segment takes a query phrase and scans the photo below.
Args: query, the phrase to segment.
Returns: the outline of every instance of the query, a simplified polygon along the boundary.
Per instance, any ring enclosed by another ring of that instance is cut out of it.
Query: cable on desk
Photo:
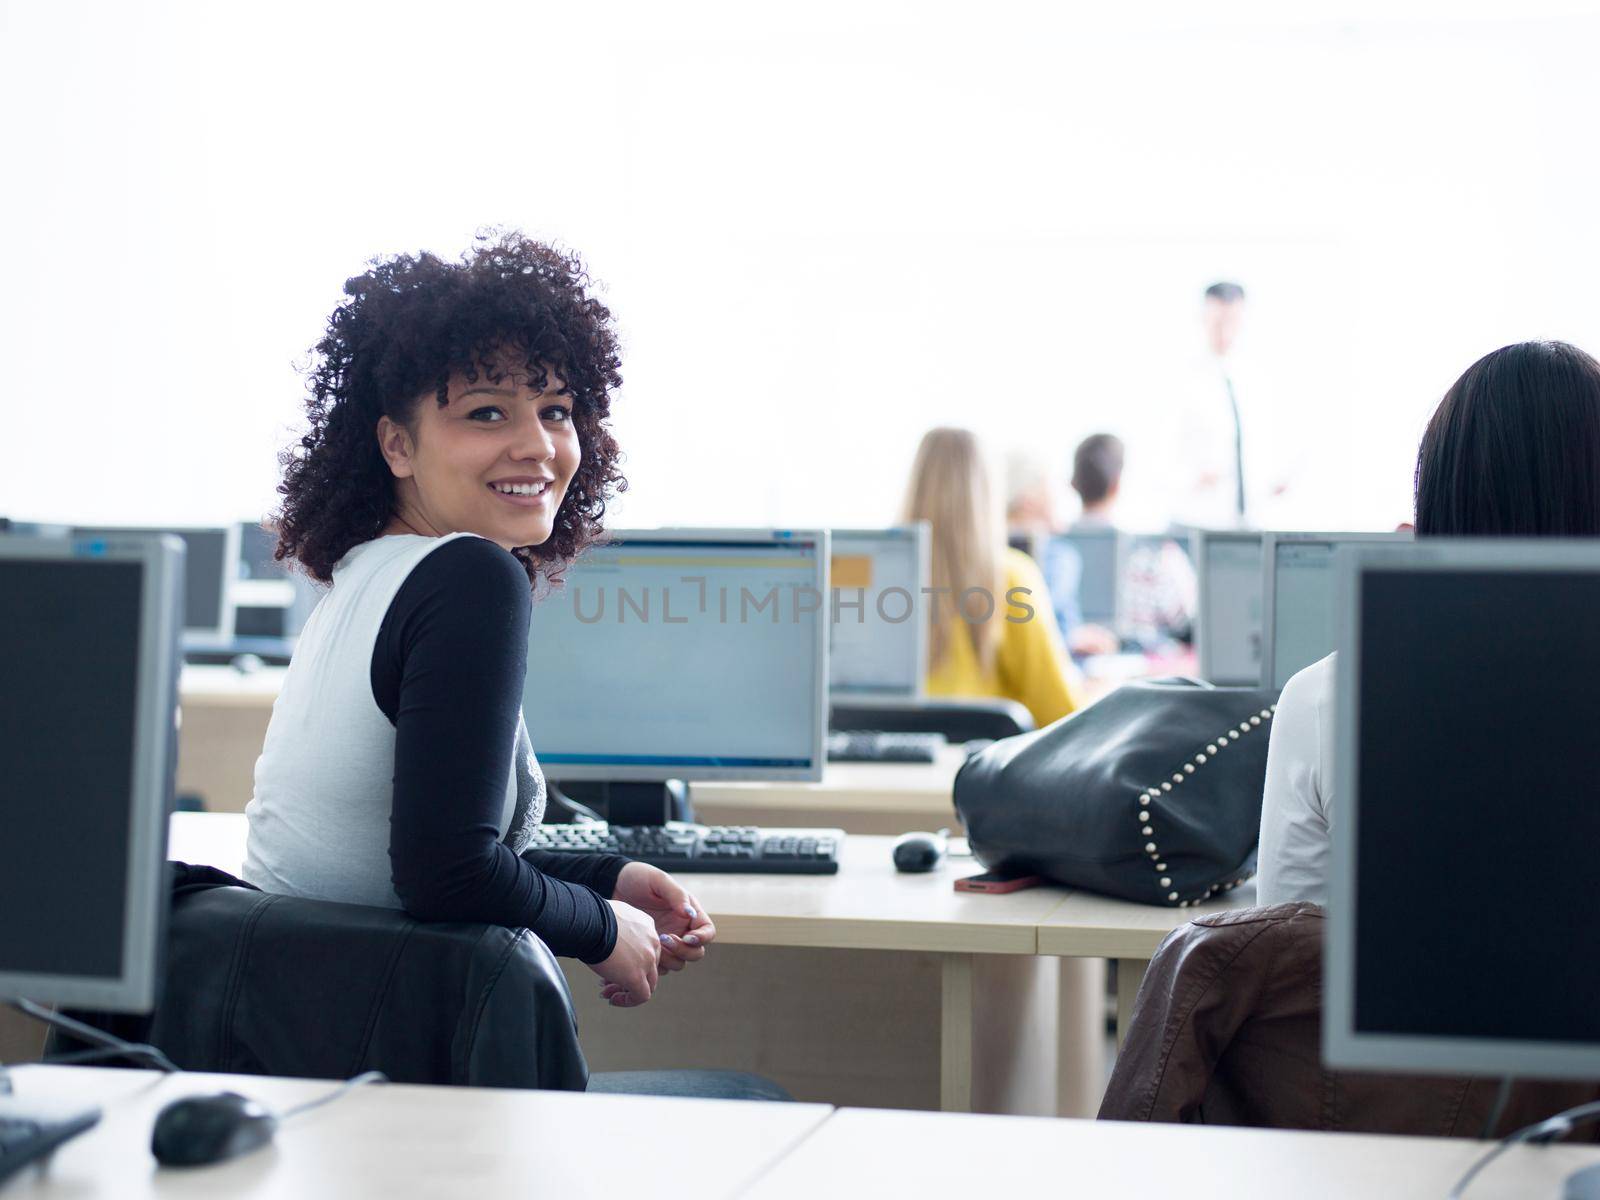
[[[1526,1142],[1546,1143],[1564,1137],[1576,1127],[1600,1118],[1600,1100],[1574,1107],[1538,1123],[1513,1132],[1479,1158],[1448,1193],[1447,1200],[1460,1200],[1471,1183],[1490,1163],[1515,1145]]]
[[[1485,1141],[1493,1138],[1495,1129],[1504,1113],[1505,1107],[1508,1101],[1513,1081],[1509,1075],[1502,1079],[1480,1138]]]
[[[335,1101],[357,1087],[371,1083],[387,1083],[389,1078],[382,1072],[374,1070],[363,1073],[348,1080],[332,1091],[320,1097],[293,1107],[279,1114],[279,1120],[284,1121]]]
[[[166,1073],[175,1073],[180,1070],[164,1053],[154,1046],[131,1043],[62,1014],[54,1012],[26,999],[17,999],[9,1004],[13,1009],[98,1048],[116,1051],[129,1057],[144,1060]]]
[[[164,1061],[170,1062],[158,1048],[146,1043],[127,1043],[120,1047],[106,1047],[74,1052],[40,1059],[43,1065],[78,1065],[118,1058],[126,1058],[165,1070],[160,1064]]]

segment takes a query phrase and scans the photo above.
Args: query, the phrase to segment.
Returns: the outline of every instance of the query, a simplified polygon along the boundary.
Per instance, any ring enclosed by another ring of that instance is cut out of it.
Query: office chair
[[[829,729],[838,732],[873,731],[941,734],[950,742],[961,743],[977,739],[996,740],[1031,731],[1035,725],[1026,708],[1013,700],[926,698],[895,703],[871,704],[836,703],[831,706]]]
[[[151,1017],[71,1014],[121,1038],[155,1045],[186,1070],[334,1079],[380,1069],[394,1082],[585,1090],[588,1075],[565,978],[548,948],[529,931],[488,925],[418,922],[401,911],[266,894],[212,868],[176,864],[162,991]],[[83,1048],[72,1038],[52,1033],[47,1056]]]
[[[77,1011],[68,1015],[129,1042],[155,1045],[183,1070],[339,1079],[376,1069],[400,1083],[552,1089],[783,1101],[792,1097],[771,1080],[741,1071],[689,1070],[598,1073],[591,1079],[577,1036],[575,1014],[565,977],[547,946],[530,931],[496,925],[419,922],[397,910],[266,894],[215,868],[170,862],[173,897],[161,994],[154,1014],[145,1018]],[[85,1043],[53,1029],[45,1057],[90,1049]]]

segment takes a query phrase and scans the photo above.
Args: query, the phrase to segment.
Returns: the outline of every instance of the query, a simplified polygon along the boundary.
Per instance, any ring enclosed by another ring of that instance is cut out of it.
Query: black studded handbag
[[[1086,709],[1039,730],[997,741],[969,758],[956,777],[953,797],[977,859],[989,870],[1038,874],[1061,884],[1149,904],[1188,907],[1237,885],[1254,875],[1269,733],[1278,693],[1273,690],[1214,686],[1189,680],[1164,679],[1129,682]]]

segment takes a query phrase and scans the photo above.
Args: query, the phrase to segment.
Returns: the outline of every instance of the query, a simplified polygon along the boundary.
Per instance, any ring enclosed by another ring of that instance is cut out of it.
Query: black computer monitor
[[[1338,568],[1343,631],[1336,667],[1339,705],[1325,1053],[1330,1066],[1470,1075],[1600,1078],[1600,958],[1593,941],[1596,853],[1600,843],[1600,687],[1595,686],[1600,647],[1600,543],[1427,540],[1406,547],[1345,549]]]
[[[228,584],[237,576],[238,534],[236,526],[221,527],[78,527],[73,530],[74,538],[101,539],[144,534],[169,534],[180,539],[186,546],[183,629],[186,634],[209,639],[228,639],[234,635],[234,612]]]
[[[88,539],[0,538],[0,915],[0,997],[113,1011],[148,1011],[153,1005],[167,883],[163,869],[174,776],[182,545],[175,537],[116,537]]]

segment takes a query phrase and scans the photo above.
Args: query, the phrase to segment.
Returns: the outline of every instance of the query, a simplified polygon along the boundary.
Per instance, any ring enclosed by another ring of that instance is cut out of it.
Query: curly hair
[[[431,389],[441,409],[448,404],[447,380],[453,371],[499,383],[505,351],[524,354],[531,385],[543,390],[553,370],[570,396],[583,454],[544,544],[513,549],[531,581],[555,582],[572,559],[600,535],[607,501],[626,487],[618,445],[609,430],[610,392],[621,384],[618,344],[608,308],[586,293],[590,280],[580,259],[511,231],[489,231],[456,263],[428,254],[371,260],[368,272],[345,281],[345,294],[312,352],[306,406],[310,429],[282,454],[276,559],[296,559],[318,582],[331,583],[333,566],[353,547],[378,536],[394,514],[395,482],[379,446],[375,428],[382,415],[409,428],[424,395]]]

